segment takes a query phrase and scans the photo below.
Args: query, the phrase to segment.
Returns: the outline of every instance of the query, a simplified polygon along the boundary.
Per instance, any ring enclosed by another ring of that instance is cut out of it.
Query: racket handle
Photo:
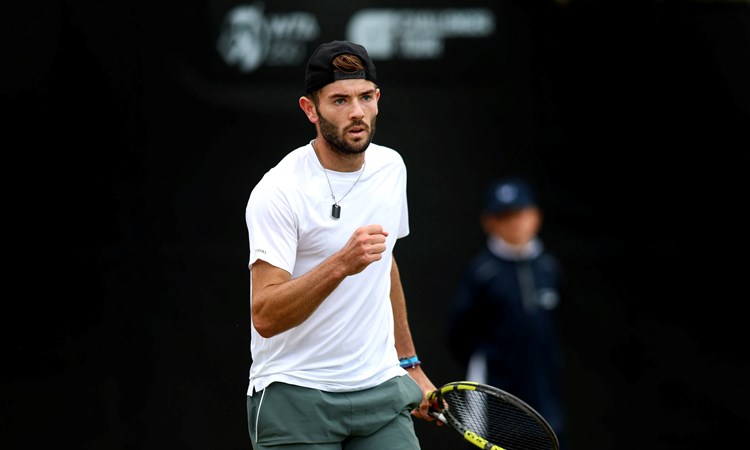
[[[430,415],[439,420],[442,422],[447,424],[447,421],[443,413],[437,411],[431,410],[429,412]]]

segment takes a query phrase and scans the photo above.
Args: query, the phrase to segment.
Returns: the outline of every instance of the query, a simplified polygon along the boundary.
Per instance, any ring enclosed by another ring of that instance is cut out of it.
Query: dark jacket
[[[557,432],[562,432],[562,351],[558,326],[558,316],[562,278],[560,265],[554,256],[543,252],[541,242],[537,241],[536,251],[524,257],[502,257],[487,248],[482,251],[473,259],[461,278],[454,300],[449,323],[449,344],[455,356],[465,366],[475,351],[482,351],[486,357],[487,380],[476,380],[495,386],[519,397],[539,412]]]

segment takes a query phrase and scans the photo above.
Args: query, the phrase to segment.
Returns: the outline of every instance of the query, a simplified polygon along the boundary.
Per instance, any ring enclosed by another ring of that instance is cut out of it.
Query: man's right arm
[[[306,320],[345,277],[343,271],[336,269],[336,263],[329,258],[322,264],[301,277],[291,279],[291,274],[262,260],[257,260],[251,268],[252,286],[252,317],[253,325],[261,336],[268,338],[283,332],[300,324]]]
[[[251,266],[251,312],[253,325],[261,336],[268,338],[288,330],[304,322],[343,280],[347,276],[359,273],[371,263],[380,260],[386,248],[385,241],[388,234],[378,225],[368,225],[357,229],[342,249],[302,276],[292,279],[290,273],[259,259]]]

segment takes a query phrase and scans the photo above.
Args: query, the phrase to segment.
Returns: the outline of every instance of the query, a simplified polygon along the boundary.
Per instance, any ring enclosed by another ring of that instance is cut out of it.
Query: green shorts
[[[421,388],[407,375],[393,378],[373,388],[353,392],[333,393],[276,382],[247,398],[248,428],[254,450],[276,449],[293,450],[297,449],[314,450],[420,450],[420,445],[415,433],[411,411],[419,406],[422,399]]]

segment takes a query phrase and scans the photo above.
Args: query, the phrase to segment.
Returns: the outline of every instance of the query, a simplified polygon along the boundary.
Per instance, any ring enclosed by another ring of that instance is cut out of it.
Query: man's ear
[[[311,123],[317,123],[318,117],[314,102],[306,96],[302,96],[299,100],[299,105],[308,118]]]

